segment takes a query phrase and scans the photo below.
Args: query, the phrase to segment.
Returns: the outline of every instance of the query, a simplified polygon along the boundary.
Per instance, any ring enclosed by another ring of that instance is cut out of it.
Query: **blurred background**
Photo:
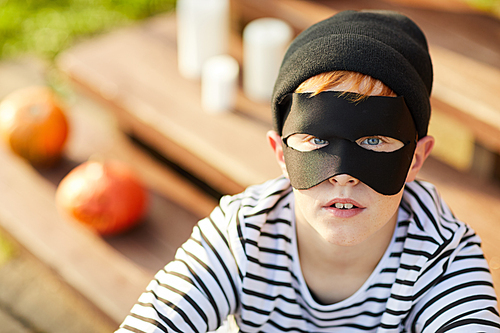
[[[370,8],[398,10],[416,21],[428,38],[435,69],[430,133],[438,139],[435,151],[419,176],[436,184],[456,215],[472,226],[483,239],[483,247],[499,291],[500,273],[500,0],[380,0],[374,1],[310,0],[0,0],[0,165],[0,332],[112,332],[125,316],[156,271],[172,258],[178,246],[188,237],[195,222],[209,214],[222,195],[236,193],[248,186],[280,175],[264,135],[272,127],[268,96],[280,58],[291,38],[310,25],[341,10]],[[90,207],[101,194],[111,203],[84,215],[77,207]],[[50,89],[38,95],[23,89],[31,85]],[[71,185],[70,180],[91,188],[83,200],[79,193],[84,186]],[[57,133],[62,140],[55,150],[51,150]],[[120,162],[122,172],[109,165],[110,161]],[[50,116],[40,116],[39,110],[51,110]],[[144,199],[131,194],[144,191]],[[53,112],[63,113],[57,122]]]

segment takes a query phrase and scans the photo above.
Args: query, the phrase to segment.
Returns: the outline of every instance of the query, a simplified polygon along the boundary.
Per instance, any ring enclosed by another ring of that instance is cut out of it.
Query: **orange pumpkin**
[[[54,164],[61,157],[68,135],[68,122],[66,116],[56,95],[49,87],[37,86],[19,89],[6,96],[0,104],[0,133],[4,140],[13,151],[26,159],[36,167],[48,167]]]
[[[88,226],[103,235],[108,235],[120,233],[139,223],[146,210],[147,202],[147,191],[132,169],[125,162],[113,161],[107,161],[103,163],[95,161],[88,161],[78,166],[65,176],[58,186],[56,193],[56,203],[58,207],[80,222]]]

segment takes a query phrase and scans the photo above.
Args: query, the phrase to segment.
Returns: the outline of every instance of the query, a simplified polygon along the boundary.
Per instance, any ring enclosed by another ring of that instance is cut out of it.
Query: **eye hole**
[[[374,146],[380,144],[381,142],[382,141],[378,138],[373,137],[371,138],[366,139],[362,142],[366,142],[366,144]]]
[[[371,136],[369,137],[363,137],[357,140],[356,139],[356,143],[363,148],[379,152],[392,152],[397,150],[403,147],[405,145],[400,141],[393,138],[382,136]]]
[[[319,146],[323,145],[327,145],[328,143],[328,141],[324,140],[314,137],[315,138],[310,139],[310,142],[315,145]]]
[[[293,134],[287,138],[286,143],[290,147],[296,150],[305,152],[314,150],[322,148],[328,145],[330,143],[327,141],[308,134]]]

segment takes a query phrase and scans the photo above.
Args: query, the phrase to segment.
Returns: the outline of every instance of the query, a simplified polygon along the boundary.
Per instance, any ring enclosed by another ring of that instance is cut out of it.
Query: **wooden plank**
[[[12,252],[8,254],[0,264],[0,331],[7,333],[26,333],[45,332],[58,333],[62,332],[83,333],[91,332],[98,333],[110,333],[116,329],[116,324],[107,317],[79,293],[62,281],[58,275],[54,274],[53,270],[25,250],[23,246],[0,230],[0,244],[5,249],[6,244]]]

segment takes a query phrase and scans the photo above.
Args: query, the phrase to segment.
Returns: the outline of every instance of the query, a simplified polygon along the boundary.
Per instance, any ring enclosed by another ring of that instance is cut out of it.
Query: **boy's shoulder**
[[[218,225],[219,229],[225,230],[230,234],[235,234],[244,239],[251,238],[254,230],[260,230],[270,228],[282,223],[275,223],[279,220],[282,220],[285,225],[291,226],[293,218],[293,212],[292,188],[288,179],[284,177],[279,177],[260,184],[250,186],[242,192],[235,195],[228,195],[221,198],[219,205],[210,216],[210,220],[214,223]]]
[[[443,199],[434,185],[428,182],[420,180],[416,180],[406,184],[400,207],[406,214],[409,222],[408,233],[422,237],[431,237],[435,245],[436,249],[445,247],[460,247],[460,243],[473,238],[480,242],[473,229],[456,217]]]
[[[228,195],[221,198],[220,203],[221,208],[241,210],[248,214],[255,210],[258,211],[271,208],[279,201],[288,195],[292,190],[290,182],[287,178],[282,176],[267,181],[261,184],[253,185],[246,188],[243,192],[233,195]]]
[[[420,180],[416,180],[406,184],[405,187],[401,203],[401,207],[415,217],[417,224],[423,220],[428,221],[433,223],[446,222],[459,225],[463,224],[454,215],[441,196],[435,185],[426,181]]]
[[[240,269],[245,270],[246,254],[250,245],[259,243],[261,234],[271,235],[269,234],[284,235],[289,238],[293,237],[293,201],[290,195],[292,188],[288,179],[284,177],[279,177],[261,184],[249,186],[245,191],[235,195],[228,195],[221,198],[219,205],[211,214],[209,218],[201,220],[198,224],[202,230],[209,230],[215,225],[220,234],[224,235],[240,265]]]

